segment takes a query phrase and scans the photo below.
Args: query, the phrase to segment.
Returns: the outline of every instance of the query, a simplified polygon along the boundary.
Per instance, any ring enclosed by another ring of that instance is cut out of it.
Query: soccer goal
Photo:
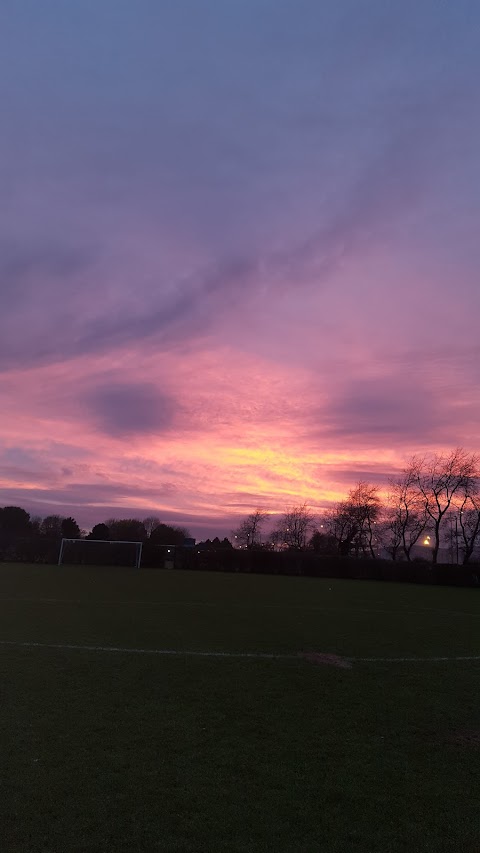
[[[139,541],[118,541],[83,539],[72,539],[62,538],[58,560],[58,565],[68,563],[72,564],[133,566],[138,569],[141,565],[143,543]]]

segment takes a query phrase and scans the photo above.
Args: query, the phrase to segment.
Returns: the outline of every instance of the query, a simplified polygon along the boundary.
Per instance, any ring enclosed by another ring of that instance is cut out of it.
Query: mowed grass
[[[480,596],[479,591],[378,583],[240,575],[12,565],[0,564],[0,640],[47,646],[0,645],[1,689],[1,787],[0,796],[2,851],[53,853],[163,851],[170,853],[336,853],[480,851],[480,661],[353,662],[351,670],[309,663],[300,654],[313,651],[357,658],[480,656]],[[270,653],[294,656],[285,658],[165,656],[48,647],[48,644],[193,651]]]

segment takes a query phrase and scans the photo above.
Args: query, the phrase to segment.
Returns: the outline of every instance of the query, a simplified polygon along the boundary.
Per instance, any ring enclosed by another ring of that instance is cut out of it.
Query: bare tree
[[[427,526],[428,518],[425,507],[423,496],[419,491],[414,470],[410,467],[406,469],[398,479],[394,479],[390,481],[391,491],[388,500],[388,505],[386,525],[387,542],[386,546],[394,560],[401,547],[408,561],[411,561],[411,551]]]
[[[307,546],[308,541],[315,528],[315,517],[306,504],[293,507],[285,512],[279,523],[275,532],[279,541],[292,550],[304,550]]]
[[[460,524],[460,534],[456,529],[456,534],[461,536],[463,557],[462,561],[464,566],[468,563],[472,556],[475,547],[480,536],[480,491],[478,481],[473,483],[469,494],[466,494],[459,508],[457,518]],[[457,537],[457,547],[459,541]],[[455,523],[457,528],[458,522]]]
[[[153,531],[161,524],[161,519],[157,516],[154,515],[146,517],[143,521],[143,524],[146,530],[148,538],[150,537]]]
[[[323,515],[323,524],[328,534],[334,538],[337,544],[337,548],[340,555],[345,556],[349,554],[359,530],[357,520],[352,514],[346,500],[337,503],[334,507]]]
[[[241,547],[250,548],[258,547],[262,541],[262,529],[268,517],[268,513],[262,509],[257,509],[248,516],[232,534],[236,543]]]
[[[376,543],[376,526],[380,520],[382,507],[377,487],[366,482],[360,481],[355,488],[349,492],[349,503],[352,511],[357,519],[359,530],[357,537],[358,546],[360,547],[364,556],[368,555],[373,558],[377,557],[375,551]]]
[[[376,557],[377,534],[376,526],[380,519],[382,507],[376,486],[361,481],[349,491],[347,499],[338,503],[331,512],[324,515],[324,522],[328,532],[337,540],[339,553],[345,556],[354,548],[356,558],[361,553],[366,556]]]
[[[391,557],[395,561],[402,548],[403,543],[401,519],[398,517],[395,506],[387,506],[384,513],[381,535],[384,547],[387,552]]]
[[[447,513],[462,504],[465,498],[471,493],[479,475],[479,460],[477,454],[471,454],[462,448],[458,448],[446,454],[434,454],[424,458],[413,457],[407,470],[411,475],[421,497],[426,515],[431,523],[434,533],[434,539],[432,555],[432,563],[437,563],[441,537],[443,522]]]

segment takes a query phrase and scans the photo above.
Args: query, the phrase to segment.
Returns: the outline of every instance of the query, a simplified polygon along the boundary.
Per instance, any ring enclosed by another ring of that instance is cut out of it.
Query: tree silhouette
[[[61,534],[63,538],[77,539],[81,538],[81,533],[80,528],[76,521],[73,517],[64,518],[61,522]]]
[[[40,531],[43,536],[50,538],[62,538],[62,524],[63,518],[58,515],[50,515],[43,519],[40,526]]]
[[[153,515],[147,517],[143,520],[143,524],[146,530],[148,537],[150,537],[153,532],[161,523],[160,517]]]
[[[375,549],[377,544],[376,526],[379,520],[381,511],[381,505],[377,487],[361,480],[355,487],[350,490],[346,499],[337,503],[333,509],[324,516],[324,523],[328,532],[335,538],[338,544],[338,550],[341,555],[347,556],[353,547],[356,558],[360,555],[376,557]]]
[[[401,548],[408,561],[411,561],[412,550],[427,526],[428,520],[423,497],[418,488],[414,469],[407,467],[399,478],[390,480],[391,491],[388,501],[388,508],[385,521],[386,547],[394,560]]]
[[[185,528],[159,523],[153,530],[150,535],[150,540],[153,544],[169,546],[170,545],[180,546],[184,544],[185,539],[190,538],[189,531]]]
[[[262,539],[262,529],[268,517],[268,513],[262,509],[257,509],[246,518],[232,534],[238,546],[248,548],[254,548],[260,546]]]
[[[478,480],[473,483],[468,494],[465,494],[458,511],[456,525],[456,532],[460,537],[461,544],[463,555],[463,565],[467,564],[471,558],[480,535],[480,484]],[[460,527],[460,534],[458,534],[458,524]],[[457,537],[457,550],[459,542]]]
[[[147,537],[147,533],[145,528],[143,522],[137,519],[111,519],[106,522],[109,532],[110,540],[115,541],[144,541]]]
[[[19,535],[28,533],[31,529],[29,513],[21,507],[13,506],[6,506],[0,509],[0,530],[5,533]]]
[[[306,504],[293,507],[284,513],[273,535],[272,540],[276,537],[279,542],[290,549],[295,550],[303,550],[307,547],[307,543],[315,527],[315,517]]]
[[[108,541],[110,538],[110,533],[109,529],[107,525],[103,523],[97,523],[93,528],[87,539]]]
[[[406,470],[412,478],[420,496],[425,512],[434,532],[434,540],[432,554],[432,563],[437,563],[443,523],[450,510],[458,510],[468,496],[475,493],[478,487],[479,471],[479,457],[475,454],[470,454],[462,448],[458,448],[446,454],[435,453],[425,457],[413,457]]]

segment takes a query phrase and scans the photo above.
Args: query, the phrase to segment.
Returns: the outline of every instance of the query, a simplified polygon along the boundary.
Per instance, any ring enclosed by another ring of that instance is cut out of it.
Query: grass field
[[[480,847],[480,594],[477,590],[281,577],[14,565],[0,564],[1,768],[1,850],[10,853],[135,853],[142,850],[170,853],[401,853],[478,853]],[[303,659],[308,651],[348,657],[350,669]],[[249,653],[253,656],[201,656],[189,652]],[[171,651],[181,654],[146,654],[142,650]]]

